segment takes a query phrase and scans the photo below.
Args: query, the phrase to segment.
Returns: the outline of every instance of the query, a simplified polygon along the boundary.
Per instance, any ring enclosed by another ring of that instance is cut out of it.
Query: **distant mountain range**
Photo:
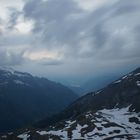
[[[38,123],[34,127],[36,128],[30,128],[21,130],[15,133],[6,134],[1,136],[2,140],[8,139],[12,139],[16,140],[20,139],[27,140],[27,139],[34,140],[51,140],[49,139],[58,140],[65,140],[70,139],[75,140],[85,140],[89,139],[96,140],[140,140],[140,68],[139,68],[128,74],[113,82],[104,88],[94,92],[91,92],[75,101],[63,111]]]
[[[117,75],[111,75],[107,74],[105,75],[101,75],[90,79],[83,84],[79,86],[73,86],[75,85],[71,86],[67,86],[80,96],[82,96],[88,93],[89,92],[95,91],[100,89],[106,86],[113,81],[119,77],[121,76]]]
[[[62,110],[78,97],[73,91],[66,87],[61,84],[53,82],[45,78],[43,78],[35,77],[28,73],[24,73],[10,69],[0,68],[0,132],[4,132],[11,131],[16,129],[27,125],[33,123]]]

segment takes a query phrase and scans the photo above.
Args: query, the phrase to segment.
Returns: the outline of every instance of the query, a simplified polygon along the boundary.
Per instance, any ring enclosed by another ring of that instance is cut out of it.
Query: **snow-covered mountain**
[[[44,120],[37,123],[35,128],[30,128],[21,130],[15,133],[6,134],[1,136],[1,139],[11,139],[18,140],[16,139],[26,140],[30,139],[31,140],[65,140],[70,139],[75,140],[85,140],[89,139],[96,140],[140,140],[140,68],[139,68],[128,74],[113,82],[106,87],[102,89],[95,92],[88,93],[88,94],[80,98],[74,102],[63,111],[62,112]]]
[[[43,78],[35,77],[28,73],[19,72],[12,69],[2,68],[0,68],[0,132],[7,131],[9,131],[23,126],[40,120],[44,118],[62,110],[73,101],[77,98],[77,95],[72,91],[68,88],[58,83],[53,82],[45,78]]]

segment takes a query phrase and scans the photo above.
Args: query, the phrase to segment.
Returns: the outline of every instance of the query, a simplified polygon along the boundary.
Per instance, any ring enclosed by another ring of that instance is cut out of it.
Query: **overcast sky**
[[[35,75],[44,76],[54,80],[66,81],[70,83],[74,83],[79,84],[92,77],[99,76],[97,75],[115,74],[126,72],[140,66],[140,0],[0,0],[0,66],[5,66],[12,67],[19,70],[29,72]]]

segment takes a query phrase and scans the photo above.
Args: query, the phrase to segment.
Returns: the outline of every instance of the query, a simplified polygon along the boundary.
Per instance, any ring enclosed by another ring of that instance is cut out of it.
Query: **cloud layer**
[[[20,65],[17,67],[32,70],[32,68],[26,67],[31,64],[37,67],[44,68],[44,74],[46,70],[49,76],[67,77],[72,76],[77,78],[83,76],[83,78],[101,74],[101,73],[110,71],[110,67],[115,71],[120,69],[127,70],[139,66],[140,62],[140,22],[139,15],[140,17],[140,1],[138,0],[133,1],[129,0],[101,0],[103,1],[95,0],[70,0],[72,1],[64,0],[25,0],[22,10],[16,10],[12,8],[9,19],[4,22],[8,22],[8,27],[3,24],[4,20],[0,19],[0,30],[2,38],[0,40],[0,52],[2,49],[4,61],[0,65]],[[41,73],[42,71],[37,68],[35,73]],[[7,54],[7,53],[10,53],[10,62]],[[19,58],[17,62],[17,57]]]

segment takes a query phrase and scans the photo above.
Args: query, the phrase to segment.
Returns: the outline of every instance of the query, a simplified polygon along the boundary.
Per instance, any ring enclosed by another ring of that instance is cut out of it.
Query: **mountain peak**
[[[22,72],[12,69],[14,68],[8,67],[0,67],[0,71],[5,72],[3,73],[7,73],[7,75],[14,75],[20,77],[32,77],[32,75],[26,72]]]

